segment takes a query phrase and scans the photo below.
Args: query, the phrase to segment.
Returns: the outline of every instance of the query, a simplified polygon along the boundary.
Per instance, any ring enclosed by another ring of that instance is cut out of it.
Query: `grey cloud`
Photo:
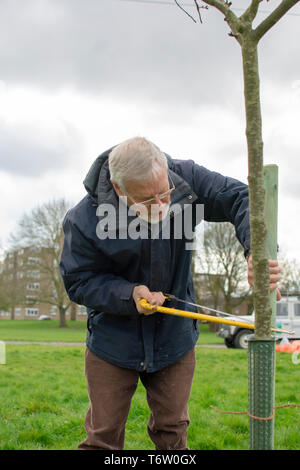
[[[61,131],[57,132],[55,138],[51,137],[47,141],[39,136],[38,129],[34,129],[23,125],[10,126],[0,122],[0,171],[11,173],[17,176],[34,177],[41,176],[49,171],[59,171],[67,167],[72,160],[73,167],[76,163],[76,153],[78,156],[81,146],[81,140],[79,135],[73,127],[65,122]]]
[[[286,141],[279,131],[277,136],[274,140],[274,144],[272,143],[272,139],[270,138],[265,152],[265,164],[276,164],[278,167],[278,182],[279,200],[281,197],[292,200],[295,202],[300,200],[300,186],[299,182],[300,168],[300,152],[297,140]]]
[[[90,0],[86,2],[79,0],[28,0],[21,6],[18,0],[1,1],[1,12],[0,29],[3,40],[0,45],[0,79],[15,82],[35,84],[46,87],[56,88],[70,84],[86,92],[107,92],[112,94],[138,98],[147,98],[165,102],[181,101],[198,106],[202,103],[217,102],[235,94],[241,80],[242,73],[240,48],[236,41],[228,36],[229,29],[221,14],[212,8],[203,14],[203,24],[194,24],[177,6],[148,5],[112,0]],[[285,59],[285,49],[278,36],[274,34],[271,41],[265,42],[261,49],[262,60],[269,65],[282,62],[289,71],[292,66],[295,73],[299,75],[299,62],[288,66]],[[287,20],[281,28],[280,36],[290,37],[289,23]],[[283,72],[273,78],[281,81],[289,78]],[[265,65],[264,74],[268,73]]]
[[[196,107],[208,104],[222,103],[227,106],[240,107],[243,95],[242,64],[240,47],[234,38],[228,36],[229,29],[221,14],[213,8],[203,12],[203,24],[195,24],[177,6],[151,5],[113,0],[28,0],[20,5],[20,0],[2,0],[0,10],[0,29],[2,39],[0,43],[0,79],[11,83],[26,84],[55,89],[71,85],[84,93],[106,93],[118,98],[130,99],[142,105],[146,99],[158,103],[161,107],[175,103]],[[287,16],[266,35],[259,46],[261,80],[289,86],[291,79],[300,79],[300,70],[298,33],[299,17]],[[250,0],[239,0],[239,7],[248,6]],[[274,6],[264,2],[264,11]],[[195,13],[193,7],[188,7],[188,11]],[[261,14],[259,20],[265,17]]]
[[[299,150],[293,149],[288,149],[288,156],[289,154],[288,162],[284,162],[284,164],[279,166],[279,190],[281,194],[294,200],[300,200],[300,187],[299,183],[300,165],[298,162],[299,160]]]

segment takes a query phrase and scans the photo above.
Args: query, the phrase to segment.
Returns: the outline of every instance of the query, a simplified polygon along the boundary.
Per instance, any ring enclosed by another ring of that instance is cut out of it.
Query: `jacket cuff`
[[[122,286],[121,292],[120,295],[120,299],[122,302],[122,312],[124,312],[124,314],[131,315],[137,314],[138,312],[136,308],[136,305],[133,299],[132,293],[134,288],[140,284],[138,283],[126,283],[126,284]]]

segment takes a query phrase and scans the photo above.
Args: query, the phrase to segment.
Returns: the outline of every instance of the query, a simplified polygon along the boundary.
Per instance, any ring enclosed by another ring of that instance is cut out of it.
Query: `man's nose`
[[[163,204],[162,200],[157,196],[155,196],[155,200],[157,205],[160,206],[164,205]]]

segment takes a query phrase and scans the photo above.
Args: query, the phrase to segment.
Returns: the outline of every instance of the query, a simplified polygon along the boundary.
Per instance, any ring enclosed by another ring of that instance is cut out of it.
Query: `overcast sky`
[[[203,24],[195,23],[169,0],[151,3],[117,0],[0,0],[0,168],[1,225],[0,238],[3,249],[7,246],[7,238],[24,212],[28,212],[38,204],[63,196],[74,205],[86,194],[82,182],[95,158],[106,149],[130,137],[141,135],[153,141],[164,151],[176,158],[189,158],[209,168],[247,183],[248,166],[247,162],[241,57],[240,47],[234,38],[228,36],[229,29],[221,14],[212,8],[202,11]],[[300,261],[299,231],[300,197],[299,173],[300,169],[300,3],[289,12],[260,42],[259,52],[265,164],[274,163],[279,166],[279,222],[278,241],[282,251]],[[257,20],[261,21],[279,2],[272,0],[262,2]],[[250,0],[233,0],[233,9],[238,16],[249,4]],[[185,8],[197,18],[192,0],[181,0]]]

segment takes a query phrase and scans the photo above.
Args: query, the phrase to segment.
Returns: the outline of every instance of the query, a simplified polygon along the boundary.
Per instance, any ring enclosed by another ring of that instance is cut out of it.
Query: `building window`
[[[30,316],[34,317],[38,315],[39,309],[37,308],[25,308],[25,316]]]
[[[27,264],[32,265],[36,265],[40,263],[40,258],[34,257],[28,257],[27,262]]]
[[[31,283],[27,284],[27,290],[36,291],[40,289],[40,283]]]
[[[21,308],[17,307],[16,309],[15,307],[15,314],[16,316],[20,316],[21,314]]]
[[[300,317],[300,303],[295,303],[294,306],[294,313],[295,317]]]
[[[50,313],[52,316],[55,316],[57,312],[57,307],[55,306],[51,306]]]
[[[276,315],[279,317],[288,317],[288,304],[286,303],[277,303],[276,306],[276,311],[277,309]]]
[[[37,298],[36,296],[32,295],[26,295],[26,303],[29,304],[34,304],[38,303]]]
[[[41,278],[40,277],[40,271],[27,271],[27,277],[31,277],[37,279]]]
[[[77,313],[81,316],[82,314],[83,316],[87,315],[87,311],[86,307],[82,305],[78,305]]]
[[[1,315],[4,316],[8,317],[11,316],[10,312],[5,311],[1,311]]]

